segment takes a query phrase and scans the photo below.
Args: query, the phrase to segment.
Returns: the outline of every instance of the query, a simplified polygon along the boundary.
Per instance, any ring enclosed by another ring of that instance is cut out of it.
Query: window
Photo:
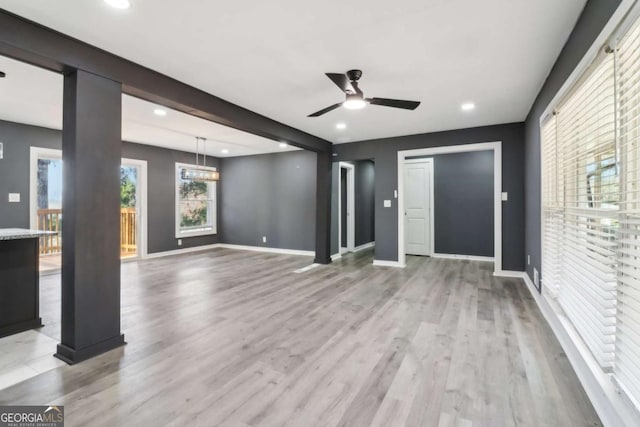
[[[176,238],[216,234],[217,230],[216,221],[216,182],[205,182],[182,178],[182,171],[186,168],[193,168],[193,165],[176,163],[175,177],[176,181]],[[216,170],[215,168],[205,167],[199,167],[208,170]]]
[[[617,39],[611,53],[600,55],[589,69],[556,108],[553,115],[544,119],[541,124],[542,188],[542,271],[543,295],[556,301],[604,372],[610,373],[631,400],[640,409],[640,133],[640,21],[636,21],[624,35]]]

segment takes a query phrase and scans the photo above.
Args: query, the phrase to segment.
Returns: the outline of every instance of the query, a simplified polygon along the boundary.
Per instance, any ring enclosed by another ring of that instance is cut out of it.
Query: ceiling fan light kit
[[[363,93],[358,86],[358,81],[362,75],[362,70],[348,70],[345,74],[333,73],[326,73],[327,77],[343,91],[346,97],[345,101],[325,108],[309,115],[308,117],[318,117],[331,111],[341,106],[347,109],[355,110],[364,108],[368,104],[411,110],[415,110],[420,105],[420,101],[411,101],[383,98],[365,98]]]

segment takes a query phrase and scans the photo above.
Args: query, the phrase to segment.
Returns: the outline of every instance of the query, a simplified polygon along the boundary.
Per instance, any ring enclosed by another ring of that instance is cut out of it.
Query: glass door
[[[57,270],[61,268],[63,213],[62,208],[62,173],[63,169],[62,154],[61,150],[55,150],[32,147],[31,163],[32,167],[31,189],[32,213],[31,228],[54,232],[39,239],[40,271]],[[145,203],[146,161],[123,159],[120,176],[120,250],[122,259],[128,259],[143,256],[146,250],[144,243],[146,236],[143,225]]]

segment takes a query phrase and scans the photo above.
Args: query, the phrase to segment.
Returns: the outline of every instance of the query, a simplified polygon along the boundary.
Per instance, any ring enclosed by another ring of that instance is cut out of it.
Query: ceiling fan
[[[410,110],[414,110],[420,105],[420,101],[412,101],[382,98],[364,98],[364,94],[357,84],[362,75],[362,70],[348,70],[345,74],[333,73],[326,73],[326,76],[334,82],[346,95],[346,100],[323,109],[309,115],[307,117],[318,117],[341,106],[348,109],[359,109],[363,108],[368,104],[399,108]]]

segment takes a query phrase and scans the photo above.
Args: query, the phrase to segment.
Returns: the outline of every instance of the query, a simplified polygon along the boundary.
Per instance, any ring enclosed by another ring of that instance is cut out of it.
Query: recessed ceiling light
[[[340,130],[346,129],[347,125],[344,123],[341,122],[336,124],[336,128]]]
[[[229,152],[229,150],[227,149],[223,149],[220,151],[224,154],[228,154]]]
[[[155,115],[160,116],[165,116],[167,115],[167,111],[165,109],[159,108],[155,108],[153,111]]]
[[[462,104],[461,109],[464,111],[470,111],[474,109],[475,109],[475,104],[470,102],[468,103],[466,103]]]
[[[288,144],[286,143],[280,143],[279,146],[280,148],[284,148],[288,147]]]
[[[108,5],[114,8],[119,9],[129,9],[131,6],[131,2],[128,0],[104,0]]]

